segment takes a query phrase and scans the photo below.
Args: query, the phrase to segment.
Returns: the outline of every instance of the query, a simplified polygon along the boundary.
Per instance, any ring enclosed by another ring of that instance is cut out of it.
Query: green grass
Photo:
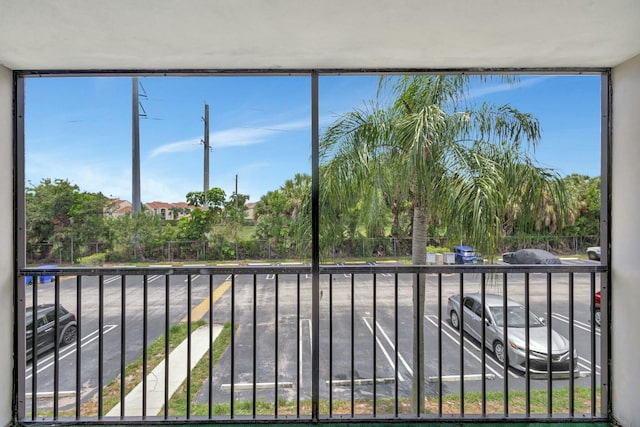
[[[207,352],[199,361],[191,372],[191,384],[190,393],[192,400],[209,377],[209,352]],[[230,344],[231,340],[231,323],[227,321],[224,325],[222,330],[214,342],[211,353],[212,359],[212,366],[216,365]],[[187,397],[186,389],[188,384],[185,380],[171,398],[169,402],[169,416],[175,416],[186,415]],[[190,412],[194,415],[208,415],[208,405],[204,405],[192,404]],[[160,414],[165,415],[164,411]],[[237,326],[233,330],[237,330]]]
[[[142,355],[125,368],[125,387],[124,394],[125,396],[142,381],[143,367],[143,360]],[[103,388],[103,403],[104,413],[106,413],[119,403],[121,398],[120,389],[120,374]],[[165,359],[165,336],[164,334],[147,348],[147,374]],[[169,353],[186,339],[188,330],[188,323],[180,323],[171,327],[169,331]],[[81,412],[83,416],[95,416],[97,413],[97,396],[93,396],[95,397],[81,406]],[[207,323],[203,320],[199,320],[191,323],[191,330],[193,331]]]

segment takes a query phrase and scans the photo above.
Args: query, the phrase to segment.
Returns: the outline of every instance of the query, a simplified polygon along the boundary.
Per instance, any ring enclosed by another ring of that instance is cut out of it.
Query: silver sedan
[[[485,294],[485,344],[486,348],[492,349],[497,360],[504,365],[505,355],[510,366],[526,374],[526,351],[525,328],[526,310],[523,305],[507,298],[506,312],[507,332],[507,346],[504,342],[505,311],[502,295]],[[460,316],[460,295],[453,295],[448,298],[448,306],[447,310],[453,327],[460,330],[462,317],[464,323],[463,330],[479,341],[482,339],[482,298],[480,293],[464,295],[463,301],[464,313]],[[529,311],[529,375],[547,377],[548,373],[548,329],[543,320]],[[553,377],[568,377],[570,373],[570,361],[573,356],[574,376],[579,374],[576,350],[571,351],[568,339],[551,329],[551,369]]]

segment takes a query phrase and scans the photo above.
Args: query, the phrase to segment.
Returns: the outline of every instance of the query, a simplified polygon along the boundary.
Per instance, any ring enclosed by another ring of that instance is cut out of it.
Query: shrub
[[[106,260],[106,253],[99,253],[91,255],[84,257],[82,257],[77,260],[77,263],[83,266],[99,266],[103,265]]]

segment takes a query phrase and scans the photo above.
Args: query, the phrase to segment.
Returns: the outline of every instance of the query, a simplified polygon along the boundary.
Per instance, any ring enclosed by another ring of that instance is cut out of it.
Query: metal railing
[[[607,419],[608,395],[607,271],[605,266],[587,261],[573,265],[525,266],[487,265],[459,266],[321,265],[316,279],[308,265],[198,266],[185,267],[21,269],[16,328],[19,343],[16,357],[18,400],[19,419],[24,422],[90,421],[96,423],[159,421],[223,420],[247,422],[270,419],[310,421],[348,419],[366,420],[473,419]],[[506,315],[508,328],[496,329],[500,321],[493,309],[509,314],[514,300],[539,316],[524,316],[520,325]],[[600,289],[603,311],[601,328],[595,324],[595,295]],[[25,320],[27,307],[35,307],[32,323]],[[501,303],[490,308],[487,302],[499,297]],[[413,310],[424,294],[423,310]],[[568,349],[562,349],[560,336],[564,337]],[[486,326],[474,330],[472,322]]]

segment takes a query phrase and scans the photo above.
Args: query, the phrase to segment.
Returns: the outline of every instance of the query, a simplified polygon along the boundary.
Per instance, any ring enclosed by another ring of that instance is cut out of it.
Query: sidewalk
[[[164,406],[165,361],[162,361],[146,378],[147,387],[146,416],[157,416]],[[185,340],[169,354],[169,362],[168,394],[170,398],[187,377],[187,340]],[[192,370],[209,349],[209,325],[204,325],[191,333],[191,366],[188,370]],[[139,383],[125,398],[125,416],[142,416],[142,383]],[[222,325],[212,325],[212,344],[223,329]],[[105,415],[109,417],[120,417],[120,402]]]

